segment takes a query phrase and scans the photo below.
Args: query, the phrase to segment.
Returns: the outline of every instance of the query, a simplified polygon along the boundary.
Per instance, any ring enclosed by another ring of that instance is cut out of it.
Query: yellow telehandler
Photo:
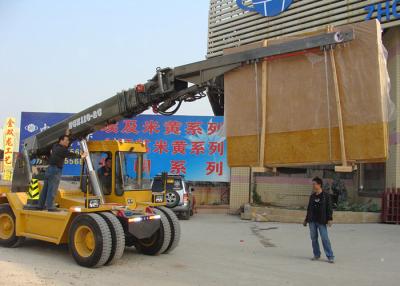
[[[180,227],[178,219],[172,211],[165,207],[165,193],[152,193],[150,185],[150,179],[144,177],[143,166],[143,161],[146,154],[146,146],[142,143],[124,143],[117,141],[91,141],[83,148],[89,151],[90,157],[89,163],[100,165],[105,158],[111,159],[111,186],[99,185],[102,196],[94,195],[94,188],[90,181],[90,176],[95,175],[101,180],[92,166],[88,166],[87,162],[83,162],[80,184],[79,188],[69,187],[59,188],[55,200],[59,212],[38,211],[28,204],[34,202],[30,197],[30,192],[12,192],[10,187],[4,186],[0,188],[0,244],[9,247],[16,247],[27,237],[46,241],[57,244],[68,243],[72,255],[78,264],[88,267],[94,267],[111,264],[122,256],[125,246],[135,246],[139,252],[150,255],[170,252],[178,245],[180,236]],[[29,191],[37,192],[43,186],[33,178]]]

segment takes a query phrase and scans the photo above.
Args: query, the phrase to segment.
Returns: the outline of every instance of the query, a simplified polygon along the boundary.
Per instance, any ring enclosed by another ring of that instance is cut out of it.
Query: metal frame
[[[239,66],[244,62],[247,62],[273,56],[292,53],[311,49],[320,48],[322,49],[326,47],[351,41],[354,39],[354,33],[352,29],[341,32],[333,32],[304,38],[296,40],[289,41],[285,43],[272,45],[271,46],[258,48],[236,53],[213,58],[181,66],[174,68],[174,74],[176,78],[183,80],[188,79],[188,81],[198,84],[202,82],[205,82]]]
[[[87,145],[87,141],[84,139],[79,142],[82,148],[82,149],[87,155],[85,158],[85,160],[88,170],[90,181],[92,185],[94,192],[94,194],[100,198],[101,204],[104,204],[104,199],[100,185],[97,175],[96,171],[94,169],[92,161],[90,155],[89,149]]]

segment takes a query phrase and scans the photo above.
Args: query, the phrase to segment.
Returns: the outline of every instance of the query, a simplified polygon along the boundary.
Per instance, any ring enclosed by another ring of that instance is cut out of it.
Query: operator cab
[[[92,141],[88,142],[88,147],[91,161],[106,203],[119,203],[134,207],[138,205],[165,205],[164,194],[157,193],[153,195],[151,190],[150,163],[146,155],[146,147],[145,143],[126,143],[113,140],[115,141]],[[89,178],[89,171],[85,162],[82,167],[81,186],[81,190],[86,193],[93,193]]]

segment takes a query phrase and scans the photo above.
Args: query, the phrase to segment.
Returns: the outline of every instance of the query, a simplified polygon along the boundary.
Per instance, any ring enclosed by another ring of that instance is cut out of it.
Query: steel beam
[[[354,31],[351,29],[345,31],[328,33],[286,42],[286,43],[277,44],[266,47],[258,48],[232,54],[217,57],[185,65],[179,66],[174,68],[174,75],[178,78],[192,77],[213,69],[220,69],[224,66],[257,60],[267,57],[291,53],[310,49],[321,48],[351,41],[354,39]]]

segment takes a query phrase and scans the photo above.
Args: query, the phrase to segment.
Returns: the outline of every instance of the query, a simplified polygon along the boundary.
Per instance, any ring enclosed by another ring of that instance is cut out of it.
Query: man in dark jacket
[[[108,195],[111,194],[112,186],[112,161],[110,157],[105,158],[105,165],[100,168],[99,168],[97,172],[98,176],[102,189],[104,195]]]
[[[331,227],[332,221],[332,207],[330,195],[322,190],[323,181],[318,177],[316,177],[312,180],[313,184],[313,192],[310,197],[308,206],[307,211],[307,215],[303,224],[305,226],[309,223],[310,234],[311,238],[314,257],[313,256],[312,260],[316,260],[320,259],[321,253],[319,244],[318,239],[318,231],[320,235],[325,253],[330,263],[334,263],[334,255],[332,250],[330,241],[328,236],[327,225]]]
[[[44,184],[42,189],[40,193],[39,201],[37,209],[41,210],[45,208],[49,211],[57,211],[53,204],[56,192],[57,192],[60,181],[65,158],[83,158],[87,156],[87,154],[83,152],[79,155],[75,153],[69,152],[68,148],[70,143],[69,137],[68,135],[64,135],[59,138],[59,142],[53,145],[49,159],[49,165],[46,171],[45,176]]]

